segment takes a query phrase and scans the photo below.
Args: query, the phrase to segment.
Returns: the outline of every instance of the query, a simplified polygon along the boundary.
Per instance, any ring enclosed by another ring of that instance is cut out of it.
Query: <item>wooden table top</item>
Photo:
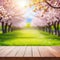
[[[0,46],[0,57],[60,57],[60,47],[56,46]]]

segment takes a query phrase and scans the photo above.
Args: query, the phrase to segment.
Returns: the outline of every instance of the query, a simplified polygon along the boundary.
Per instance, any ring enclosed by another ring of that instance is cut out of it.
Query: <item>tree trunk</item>
[[[55,34],[56,36],[57,34],[57,29],[56,25],[57,21],[55,21],[53,25],[54,27],[55,32],[54,30]]]
[[[8,32],[10,32],[10,25],[8,25]]]
[[[2,19],[2,18],[1,16],[0,19],[0,23]]]
[[[60,22],[59,20],[57,23],[57,31],[59,37],[60,35],[59,26]]]
[[[5,33],[7,33],[8,22],[7,24],[6,22],[5,27]]]
[[[12,22],[9,26],[8,24],[8,32],[11,32],[12,30],[12,26],[11,28],[12,24]]]
[[[48,28],[50,34],[51,32],[51,27],[50,23],[48,23]]]
[[[5,31],[4,28],[5,30],[4,26],[4,22],[1,22],[2,26],[2,32],[4,35]]]
[[[47,27],[45,25],[45,32],[47,32]]]
[[[46,26],[46,32],[48,32],[48,26]]]
[[[53,25],[53,21],[52,24],[52,36],[54,34]]]

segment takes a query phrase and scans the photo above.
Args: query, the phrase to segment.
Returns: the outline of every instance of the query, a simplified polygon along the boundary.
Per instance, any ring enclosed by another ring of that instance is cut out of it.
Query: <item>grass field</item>
[[[49,34],[45,32],[41,31],[37,29],[22,29],[24,30],[19,30],[5,34],[2,34],[0,31],[0,46],[60,46],[60,37],[58,37],[54,35]]]

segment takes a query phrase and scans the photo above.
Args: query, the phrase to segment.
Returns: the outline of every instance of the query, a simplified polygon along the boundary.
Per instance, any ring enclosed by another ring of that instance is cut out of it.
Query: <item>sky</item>
[[[34,7],[33,6],[29,8],[28,8],[26,12],[26,14],[24,14],[25,19],[26,17],[26,22],[29,23],[31,23],[33,19],[34,18],[36,13],[34,11],[33,13]]]
[[[32,21],[32,18],[27,18],[26,22],[29,23],[33,22]]]

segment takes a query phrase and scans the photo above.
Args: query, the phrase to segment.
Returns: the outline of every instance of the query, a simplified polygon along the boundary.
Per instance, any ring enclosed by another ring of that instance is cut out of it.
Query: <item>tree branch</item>
[[[59,20],[60,23],[60,21],[59,17],[55,17]]]
[[[47,0],[44,1],[51,7],[55,9],[60,9],[60,7],[57,7],[53,6],[48,2],[47,1]]]

